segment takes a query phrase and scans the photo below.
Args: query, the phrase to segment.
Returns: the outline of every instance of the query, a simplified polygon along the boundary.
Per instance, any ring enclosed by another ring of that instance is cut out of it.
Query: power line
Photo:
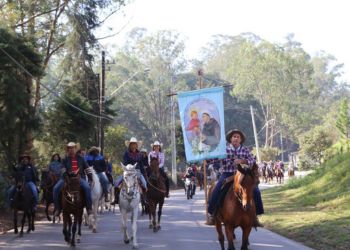
[[[112,119],[106,116],[99,116],[84,110],[76,106],[68,101],[64,98],[59,95],[59,94],[52,90],[48,87],[42,83],[39,84],[43,87],[48,91],[58,98],[64,102],[68,105],[77,110],[85,114],[96,118],[100,118],[109,120],[113,120]],[[10,55],[2,48],[0,46],[0,50],[7,56],[19,67],[32,78],[35,79],[35,77],[22,65],[15,59]],[[19,51],[15,49],[18,53],[20,53]],[[23,53],[22,55],[24,56]]]

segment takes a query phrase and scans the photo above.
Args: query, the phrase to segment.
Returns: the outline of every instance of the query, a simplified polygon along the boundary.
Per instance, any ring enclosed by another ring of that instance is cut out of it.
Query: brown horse
[[[65,178],[65,182],[62,191],[62,199],[63,221],[63,232],[65,241],[71,244],[71,246],[75,246],[75,237],[77,225],[78,225],[78,231],[77,242],[80,243],[81,232],[81,228],[83,212],[83,208],[85,203],[84,196],[83,192],[80,186],[80,175],[71,174],[67,174]],[[72,224],[72,220],[71,215],[73,215],[73,226]]]
[[[150,220],[149,228],[152,229],[153,227],[153,232],[157,232],[161,229],[160,222],[161,217],[162,213],[162,209],[164,202],[166,192],[165,181],[161,175],[159,169],[159,163],[157,158],[152,157],[150,161],[150,165],[148,173],[148,188],[147,195],[149,215],[149,222]],[[158,220],[156,224],[156,214],[157,204],[158,206]]]
[[[283,171],[281,167],[276,167],[275,170],[275,174],[277,183],[280,183],[281,185],[282,181],[283,179],[284,181],[284,176]]]
[[[43,202],[44,200],[46,204],[45,209],[45,211],[48,221],[50,221],[52,220],[54,224],[55,222],[55,214],[56,210],[54,207],[53,216],[53,220],[51,218],[49,215],[48,210],[51,204],[53,204],[54,200],[53,199],[53,188],[57,182],[58,181],[58,177],[56,175],[49,171],[42,171],[41,182],[41,187],[43,191]],[[58,218],[59,222],[60,220],[60,215]]]
[[[234,230],[237,227],[241,227],[243,232],[241,250],[248,250],[249,241],[249,237],[253,224],[255,216],[255,204],[253,198],[253,191],[258,179],[257,165],[256,164],[250,169],[245,169],[238,165],[238,170],[234,178],[234,183],[233,188],[230,188],[226,195],[222,206],[217,211],[215,218],[215,223],[219,241],[222,250],[224,250],[224,235],[222,229],[222,223],[224,224],[226,236],[228,243],[228,250],[235,250],[233,240],[235,239]],[[246,176],[239,182],[242,174]]]

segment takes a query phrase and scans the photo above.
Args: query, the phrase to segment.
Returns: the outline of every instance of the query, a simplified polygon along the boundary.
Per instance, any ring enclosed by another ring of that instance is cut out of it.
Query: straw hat
[[[155,141],[152,145],[151,143],[152,150],[154,146],[160,146],[162,149],[163,145],[163,144],[158,141]]]
[[[90,153],[94,151],[96,151],[100,152],[101,150],[101,148],[99,147],[93,146],[89,149],[88,153]]]
[[[126,140],[125,143],[126,147],[129,147],[130,143],[137,143],[139,149],[140,147],[141,149],[142,143],[142,141],[138,141],[135,137],[131,137],[131,138],[130,140]]]

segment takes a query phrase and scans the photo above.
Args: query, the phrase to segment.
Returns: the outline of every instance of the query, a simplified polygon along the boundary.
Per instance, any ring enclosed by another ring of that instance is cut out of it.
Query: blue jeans
[[[88,183],[85,179],[81,178],[80,181],[80,187],[82,188],[85,195],[86,203],[86,208],[88,209],[92,209],[92,204],[91,191],[90,187]],[[59,200],[59,195],[61,192],[64,184],[64,180],[62,179],[60,179],[56,184],[54,187],[53,192],[54,204],[56,209],[60,210],[61,208],[61,204]]]
[[[146,188],[147,188],[147,183],[143,175],[141,174],[138,176],[141,181],[143,187]],[[118,176],[117,180],[115,182],[114,186],[117,187],[121,184],[123,180],[123,176],[121,175],[122,176]]]
[[[99,180],[102,186],[103,190],[103,191],[105,194],[108,193],[108,186],[109,182],[106,175],[105,176],[104,172],[101,172],[97,174],[99,178]]]
[[[223,183],[226,178],[231,176],[234,174],[230,172],[225,172],[223,173],[222,173],[212,193],[208,203],[208,213],[212,215],[213,215],[216,205],[218,201],[219,196],[221,189]]]
[[[34,208],[36,208],[38,203],[38,191],[36,185],[35,186],[34,182],[26,182],[26,187],[28,187],[32,192],[34,200]],[[12,200],[14,196],[16,191],[16,188],[13,184],[7,191],[7,202],[10,207],[11,203],[11,199]]]
[[[257,185],[254,189],[253,193],[254,197],[254,200],[256,208],[256,214],[259,215],[264,214],[263,201],[262,203],[261,193]]]

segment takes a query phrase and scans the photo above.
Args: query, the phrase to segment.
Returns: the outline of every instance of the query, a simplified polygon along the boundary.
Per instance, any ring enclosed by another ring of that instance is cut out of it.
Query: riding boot
[[[112,201],[111,205],[115,205],[119,203],[119,197],[120,189],[117,187],[115,187],[115,191],[114,194],[115,192],[115,197],[113,203]]]
[[[207,225],[215,225],[215,220],[214,216],[213,216],[209,214],[208,213],[208,218]]]
[[[254,220],[253,225],[255,228],[260,227],[264,227],[264,225],[260,223],[260,222],[257,216],[255,216]]]

